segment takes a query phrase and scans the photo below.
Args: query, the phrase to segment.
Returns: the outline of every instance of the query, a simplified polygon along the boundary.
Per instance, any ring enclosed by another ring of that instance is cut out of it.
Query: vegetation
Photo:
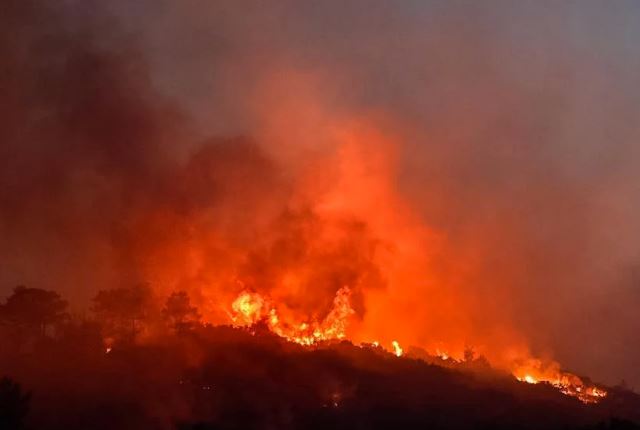
[[[14,429],[16,430],[24,428],[24,420],[28,411],[29,405],[30,395],[23,393],[20,386],[8,378],[5,377],[0,380],[0,429]]]
[[[170,328],[171,328],[177,333],[181,333],[193,329],[200,321],[201,317],[196,307],[192,306],[188,294],[184,291],[179,291],[171,294],[167,299],[164,307],[162,311],[162,315]]]
[[[0,308],[0,323],[11,326],[20,331],[25,335],[32,335],[43,336],[47,334],[47,328],[51,326],[56,326],[63,322],[67,316],[66,312],[67,302],[60,297],[56,292],[43,290],[35,288],[28,288],[24,286],[19,286],[14,289],[12,294]]]
[[[151,300],[151,291],[147,285],[138,285],[131,288],[121,288],[99,291],[93,300],[94,303],[93,310],[103,325],[107,337],[120,340],[133,342],[136,336],[141,330],[141,325],[148,316]]]
[[[492,369],[469,348],[464,361],[448,368],[431,364],[422,351],[401,359],[375,346],[359,347],[347,342],[329,342],[310,348],[284,341],[259,325],[245,329],[202,325],[200,315],[186,291],[176,291],[163,300],[153,297],[146,286],[100,291],[93,301],[93,316],[81,318],[68,314],[66,303],[54,292],[22,287],[16,288],[2,306],[1,345],[12,345],[4,340],[23,337],[10,348],[0,348],[0,370],[10,378],[0,379],[0,430],[125,429],[356,429],[417,428],[450,429],[640,429],[640,396],[621,387],[610,389],[608,397],[596,405],[585,405],[547,385],[518,383],[510,376]]]

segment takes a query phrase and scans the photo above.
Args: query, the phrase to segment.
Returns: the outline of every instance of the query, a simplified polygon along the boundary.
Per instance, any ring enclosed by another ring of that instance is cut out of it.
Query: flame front
[[[272,332],[290,341],[304,345],[310,345],[322,341],[345,338],[349,318],[354,312],[351,307],[350,298],[351,290],[345,286],[337,291],[333,301],[333,305],[329,313],[320,321],[315,320],[294,322],[284,321],[280,318],[277,307],[269,300],[256,293],[244,291],[235,299],[231,306],[232,310],[230,317],[235,326],[246,326],[254,324],[260,321],[264,321]]]
[[[512,373],[519,381],[531,384],[545,383],[551,385],[556,388],[564,394],[575,397],[585,403],[596,403],[607,395],[606,391],[595,386],[586,384],[581,378],[571,373],[560,371],[557,365],[554,365],[545,367],[540,360],[529,360],[528,362],[516,368]]]
[[[599,401],[607,393],[570,373],[560,371],[560,365],[531,361],[526,331],[513,321],[518,309],[512,302],[513,285],[529,274],[524,256],[520,261],[515,254],[500,254],[509,270],[496,274],[486,269],[491,266],[496,247],[488,245],[496,238],[507,239],[519,231],[503,230],[511,225],[480,225],[465,233],[464,243],[450,242],[447,235],[427,224],[413,205],[396,189],[398,136],[387,125],[383,131],[363,117],[361,121],[338,120],[318,138],[332,144],[323,158],[309,164],[301,163],[290,193],[273,209],[271,200],[260,203],[251,219],[260,220],[251,228],[261,234],[246,242],[218,230],[189,247],[191,278],[207,280],[201,291],[207,323],[219,324],[229,320],[235,326],[265,325],[273,334],[302,345],[311,346],[324,341],[348,339],[356,344],[378,345],[398,357],[412,356],[408,345],[419,346],[448,365],[466,361],[466,341],[482,346],[476,351],[497,368],[505,370],[524,383],[546,383],[585,402]],[[243,286],[228,298],[228,285],[239,280]],[[222,251],[209,258],[210,242]],[[282,112],[288,124],[296,112]],[[208,261],[224,261],[209,268]],[[495,292],[488,301],[486,291]]]
[[[284,321],[280,318],[277,306],[269,299],[255,292],[242,291],[231,304],[231,310],[228,314],[233,324],[238,327],[249,326],[264,321],[271,332],[290,341],[306,346],[310,346],[324,341],[345,339],[350,317],[355,313],[351,305],[351,290],[345,286],[337,291],[333,300],[332,308],[322,320],[290,321]],[[513,369],[512,374],[519,381],[531,384],[547,383],[558,389],[563,394],[574,397],[585,403],[596,403],[607,395],[607,391],[592,385],[588,385],[579,377],[570,373],[560,371],[555,363],[546,367],[541,360],[531,359]],[[404,351],[397,340],[393,340],[388,351],[398,357],[403,357]],[[438,348],[434,354],[444,361],[451,360],[459,363],[449,353]],[[376,347],[380,347],[379,341],[375,341],[368,344]]]

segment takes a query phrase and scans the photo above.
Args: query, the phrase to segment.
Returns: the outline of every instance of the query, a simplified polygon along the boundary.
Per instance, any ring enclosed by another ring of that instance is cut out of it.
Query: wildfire
[[[394,349],[394,354],[398,357],[399,357],[403,355],[403,350],[400,346],[398,342],[394,340],[393,342],[392,340],[393,351]]]
[[[272,332],[290,341],[304,345],[311,345],[321,341],[345,338],[348,319],[354,312],[351,307],[350,300],[351,290],[345,286],[338,290],[334,298],[332,308],[325,318],[320,321],[315,320],[292,323],[283,322],[279,316],[278,311],[273,303],[259,294],[245,291],[241,293],[231,305],[233,312],[229,315],[235,326],[246,326],[254,324],[260,321],[264,321]]]
[[[446,361],[450,358],[450,355],[446,352],[443,351],[439,349],[436,350],[436,355],[443,360]]]
[[[265,304],[266,306],[265,300],[258,293],[243,292],[232,304],[232,308],[234,313],[231,317],[234,322],[239,325],[249,325],[254,324],[261,320],[264,316]],[[277,316],[276,318],[276,324],[277,322]]]
[[[313,345],[323,341],[345,339],[350,316],[355,313],[351,306],[351,290],[345,285],[336,292],[331,309],[327,315],[321,320],[310,320],[294,322],[284,321],[280,318],[277,306],[270,299],[255,292],[245,291],[241,292],[231,304],[231,311],[227,313],[235,326],[250,326],[259,322],[264,322],[271,332],[292,342],[307,346]],[[546,383],[556,388],[565,395],[575,397],[585,403],[596,403],[607,395],[606,391],[595,386],[588,385],[579,377],[567,372],[561,372],[556,363],[545,368],[540,360],[533,359],[516,367],[512,372],[513,376],[519,381],[530,384]],[[388,351],[398,357],[403,357],[404,351],[397,340],[392,340],[391,347]],[[446,361],[451,358],[451,354],[442,349],[438,348],[435,355]],[[380,343],[376,341],[369,344],[375,347],[380,347]]]
[[[524,382],[531,384],[536,384],[540,382],[535,378],[528,374],[523,377],[516,377],[519,381]]]
[[[513,373],[517,380],[527,383],[532,384],[546,383],[556,388],[564,394],[577,398],[585,403],[596,403],[607,395],[606,391],[595,386],[588,385],[579,377],[573,374],[560,371],[555,365],[545,369],[540,360],[530,360],[529,362],[517,368]]]

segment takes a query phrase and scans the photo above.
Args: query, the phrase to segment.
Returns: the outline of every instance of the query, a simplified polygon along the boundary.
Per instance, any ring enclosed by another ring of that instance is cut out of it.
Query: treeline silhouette
[[[4,304],[0,304],[0,326],[3,339],[18,351],[33,347],[35,343],[50,340],[82,341],[85,336],[108,343],[133,343],[143,330],[157,329],[163,325],[176,333],[181,333],[195,328],[200,322],[201,316],[185,291],[177,291],[167,297],[163,307],[158,311],[152,292],[148,285],[142,284],[129,288],[119,288],[99,291],[93,300],[91,317],[72,316],[68,311],[68,303],[57,292],[22,286],[16,287]]]
[[[263,323],[245,329],[201,324],[201,315],[185,291],[176,291],[158,303],[147,284],[133,287],[100,291],[93,299],[90,316],[73,316],[66,301],[56,292],[18,286],[0,307],[0,377],[0,429],[46,430],[79,429],[166,429],[189,430],[230,429],[359,429],[414,428],[451,429],[640,429],[640,396],[626,389],[612,387],[607,397],[597,405],[585,405],[545,384],[531,385],[517,382],[509,375],[490,368],[485,360],[469,351],[462,363],[442,362],[417,348],[401,359],[375,346],[355,346],[348,342],[329,342],[310,348],[292,344],[270,333]]]

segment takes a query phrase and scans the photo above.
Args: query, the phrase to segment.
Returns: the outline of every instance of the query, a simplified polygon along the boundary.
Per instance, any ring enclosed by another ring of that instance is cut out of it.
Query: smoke
[[[460,352],[469,345],[499,361],[533,354],[553,357],[574,370],[613,383],[623,377],[638,386],[636,332],[640,328],[638,282],[638,128],[633,120],[640,112],[637,90],[640,64],[636,32],[640,12],[634,3],[514,3],[352,1],[342,4],[303,2],[192,2],[64,2],[55,6],[30,1],[9,2],[1,18],[2,82],[0,172],[1,291],[20,283],[59,290],[83,307],[98,289],[149,281],[161,295],[179,287],[191,291],[212,322],[224,321],[226,304],[244,287],[267,293],[301,314],[322,315],[330,307],[334,292],[346,284],[353,288],[357,315],[351,335],[362,340],[391,340]]]

